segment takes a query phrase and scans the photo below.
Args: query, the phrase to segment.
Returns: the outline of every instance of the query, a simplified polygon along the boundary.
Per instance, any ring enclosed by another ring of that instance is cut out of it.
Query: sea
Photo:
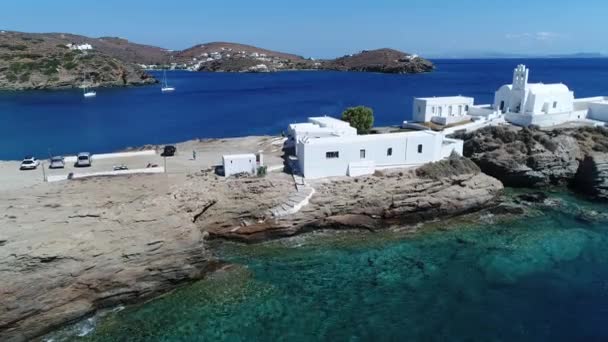
[[[316,232],[292,238],[251,245],[214,241],[209,246],[215,255],[235,266],[146,303],[110,309],[45,336],[48,341],[466,341],[608,341],[608,206],[582,199],[563,189],[547,190],[548,205],[532,209],[527,216],[503,218],[481,213],[424,224],[414,235],[406,228],[366,232]],[[496,88],[511,81],[513,67],[522,63],[531,68],[531,82],[564,82],[580,97],[608,94],[608,59],[502,59],[498,60],[436,60],[437,70],[429,74],[407,75],[323,72],[286,72],[270,74],[241,74],[169,72],[169,82],[178,89],[173,94],[161,94],[159,86],[98,90],[97,98],[85,100],[79,91],[41,91],[0,94],[1,141],[0,159],[19,159],[25,154],[66,154],[86,150],[96,153],[149,144],[162,144],[192,139],[281,133],[288,124],[318,115],[338,115],[348,106],[365,105],[374,109],[377,125],[397,125],[411,117],[412,97],[462,95],[475,97],[477,104],[490,103]],[[517,196],[522,190],[507,189],[507,196]]]
[[[437,70],[431,73],[411,75],[392,75],[372,73],[354,73],[302,71],[258,74],[224,73],[199,73],[176,71],[168,73],[169,83],[176,88],[176,92],[161,94],[160,85],[125,88],[97,89],[97,97],[85,99],[81,90],[0,92],[0,160],[18,160],[29,154],[42,158],[51,155],[67,155],[84,151],[93,153],[110,152],[148,144],[165,144],[200,138],[213,138],[268,134],[279,135],[291,123],[305,121],[307,117],[323,115],[338,116],[348,107],[360,105],[371,107],[375,114],[375,124],[381,126],[398,125],[412,117],[412,101],[414,97],[461,95],[474,97],[477,104],[492,103],[494,93],[500,86],[511,82],[513,70],[517,64],[524,63],[531,68],[530,82],[564,82],[580,97],[608,95],[608,59],[486,59],[482,60],[434,60]]]

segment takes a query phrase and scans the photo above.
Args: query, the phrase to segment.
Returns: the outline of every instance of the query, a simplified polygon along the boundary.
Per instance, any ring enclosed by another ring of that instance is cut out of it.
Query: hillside
[[[297,55],[269,50],[248,45],[234,43],[220,42],[213,42],[211,43],[197,45],[191,48],[178,52],[174,56],[174,60],[181,67],[194,71],[219,72],[265,72],[300,69],[312,69],[315,64],[311,61]]]
[[[114,40],[104,43],[99,40],[79,36],[64,34],[36,34],[1,31],[0,36],[0,89],[9,90],[44,89],[71,88],[80,87],[85,81],[89,85],[97,87],[103,87],[137,85],[155,83],[155,79],[148,75],[138,66],[125,60],[132,50],[118,44]],[[90,48],[85,44],[91,44]]]
[[[419,73],[432,71],[434,67],[431,62],[416,55],[412,55],[392,49],[385,48],[371,51],[363,51],[357,54],[345,56],[334,60],[324,61],[321,68],[330,70],[345,71],[372,72],[391,73]]]
[[[432,71],[434,67],[430,61],[420,57],[391,49],[383,49],[368,51],[331,60],[319,60],[307,59],[301,56],[259,48],[253,46],[233,43],[219,42],[203,44],[176,53],[174,60],[179,67],[195,71],[216,72],[268,72],[286,70],[324,70],[347,71],[379,72],[386,73],[416,73]]]

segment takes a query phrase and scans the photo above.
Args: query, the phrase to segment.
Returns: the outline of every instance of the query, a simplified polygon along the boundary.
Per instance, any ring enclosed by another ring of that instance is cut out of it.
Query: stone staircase
[[[297,192],[291,194],[287,199],[280,204],[270,209],[269,212],[273,217],[277,218],[295,214],[308,204],[315,192],[314,188],[307,185],[303,177],[299,175],[298,169],[295,163],[292,162],[291,170],[293,170],[292,175]]]

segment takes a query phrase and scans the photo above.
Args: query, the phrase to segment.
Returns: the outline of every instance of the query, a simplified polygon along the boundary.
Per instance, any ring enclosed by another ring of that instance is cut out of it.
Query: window
[[[557,101],[554,101],[553,104],[553,105],[554,110],[557,106]]]
[[[432,113],[435,114],[436,109],[434,105],[431,109],[432,109]]]
[[[421,113],[421,108],[422,107],[418,106],[418,113]]]
[[[392,156],[392,152],[393,152],[392,148],[388,148],[387,151],[387,156]]]
[[[462,105],[459,105],[458,108],[458,115],[461,116],[462,114],[462,108],[463,110]]]
[[[502,100],[500,103],[500,111],[503,111],[504,113],[505,104],[504,100],[503,102]]]
[[[421,144],[419,144],[418,147],[418,153],[422,153],[423,149],[423,145]]]
[[[440,117],[442,114],[442,107],[440,107],[442,106],[438,107],[438,113]]]
[[[361,159],[365,159],[366,157],[366,151],[365,149],[361,149],[360,152],[360,157]]]
[[[468,112],[469,110],[469,105],[465,105],[465,111]]]
[[[334,159],[339,158],[339,152],[337,151],[332,151],[330,152],[326,152],[326,159]]]
[[[451,116],[453,115],[452,106],[449,106],[448,109],[448,115]]]

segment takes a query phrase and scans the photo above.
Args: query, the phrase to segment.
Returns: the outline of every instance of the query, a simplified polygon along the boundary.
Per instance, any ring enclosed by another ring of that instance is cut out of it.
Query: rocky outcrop
[[[255,242],[275,238],[285,237],[320,229],[359,229],[374,230],[387,227],[393,224],[411,224],[442,217],[449,217],[481,209],[492,204],[503,188],[499,181],[482,173],[471,161],[459,157],[422,167],[418,172],[411,170],[380,172],[368,177],[336,179],[331,182],[308,182],[316,191],[309,204],[296,214],[279,219],[256,217],[233,219],[219,223],[201,222],[201,226],[209,232],[211,238],[222,238],[248,242]],[[438,176],[437,169],[448,170],[449,176]],[[244,225],[242,220],[250,222]]]
[[[548,130],[522,129],[510,126],[486,127],[485,128],[465,135],[464,154],[475,162],[483,172],[499,179],[507,186],[518,187],[544,187],[552,185],[573,185],[573,189],[588,194],[601,194],[607,178],[604,169],[603,156],[608,150],[608,129],[590,127]],[[602,195],[592,195],[598,198]]]
[[[107,87],[151,84],[157,81],[136,65],[114,57],[92,46],[90,50],[71,49],[68,45],[73,43],[78,44],[84,44],[82,40],[73,41],[79,36],[52,34],[31,34],[1,31],[0,36],[0,89],[7,90],[52,89],[59,89],[80,87],[84,84],[93,87]]]
[[[136,177],[74,181],[64,184],[52,184],[0,195],[0,206],[3,211],[0,217],[0,288],[0,341],[26,341],[67,323],[92,313],[101,308],[142,301],[164,293],[180,285],[203,277],[208,273],[222,266],[207,250],[202,232],[192,223],[192,214],[183,212],[174,206],[161,177]]]
[[[594,198],[601,200],[608,200],[608,153],[593,153],[588,155],[587,155],[581,163],[573,183],[573,188]]]
[[[551,135],[545,132],[526,129],[520,129],[509,126],[499,126],[497,127],[488,127],[472,133],[465,137],[464,154],[475,162],[486,173],[501,180],[506,186],[521,187],[536,187],[561,184],[566,184],[573,178],[576,173],[583,154],[575,138],[567,135]]]

